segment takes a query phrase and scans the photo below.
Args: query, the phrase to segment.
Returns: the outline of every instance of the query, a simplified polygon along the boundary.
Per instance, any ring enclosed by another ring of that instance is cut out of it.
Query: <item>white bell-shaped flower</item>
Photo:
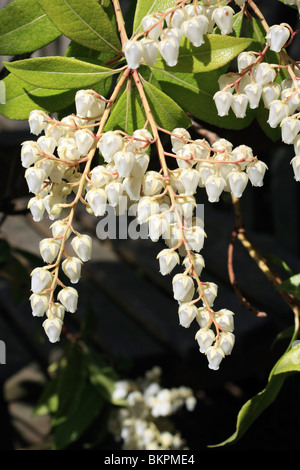
[[[200,178],[199,181],[199,187],[205,187],[206,182],[209,177],[215,175],[216,171],[216,167],[217,166],[212,163],[206,162],[208,163],[203,162],[199,162],[199,164],[197,164],[196,169],[198,170]]]
[[[142,20],[142,26],[144,31],[147,32],[147,36],[148,38],[157,40],[159,37],[161,33],[161,28],[159,24],[158,23],[160,19],[161,18],[157,15],[153,14],[150,14],[145,16]]]
[[[81,154],[77,147],[77,144],[75,138],[71,137],[67,138],[62,138],[59,142],[57,149],[57,153],[59,157],[63,160],[68,161],[73,161],[79,159],[81,156]]]
[[[130,176],[131,176],[138,179],[143,178],[146,172],[149,165],[150,160],[150,156],[146,153],[143,152],[139,152],[134,155],[135,158],[133,166],[131,172]]]
[[[143,44],[141,41],[133,40],[129,40],[124,43],[123,48],[124,54],[129,68],[132,69],[136,69],[138,68],[143,57],[144,51]]]
[[[190,134],[186,129],[182,128],[174,128],[172,132],[171,137],[172,151],[175,153],[182,148],[185,144],[184,138],[185,139],[191,139],[191,135]]]
[[[295,138],[293,143],[294,151],[295,155],[299,155],[300,153],[300,134],[298,134]]]
[[[170,274],[177,264],[179,264],[180,260],[178,253],[169,249],[165,249],[161,251],[158,253],[157,258],[159,261],[160,272],[163,276],[164,275]]]
[[[252,71],[255,82],[259,83],[263,86],[269,83],[274,82],[276,75],[275,69],[271,67],[271,65],[266,62],[262,62],[257,65],[254,66]]]
[[[141,42],[143,49],[143,61],[145,65],[152,66],[156,63],[158,55],[158,41],[154,39],[143,37],[145,38],[142,38],[140,42]]]
[[[234,334],[230,332],[222,331],[220,334],[219,342],[219,346],[221,347],[224,352],[225,355],[230,355],[234,346],[235,342],[235,338]]]
[[[191,195],[195,193],[197,189],[200,180],[200,176],[198,171],[195,169],[189,168],[191,169],[183,169],[181,173],[179,178],[183,185],[186,194],[190,194]]]
[[[32,197],[29,201],[27,206],[31,213],[34,221],[37,222],[43,220],[45,209],[44,203],[43,199],[40,199],[36,197]]]
[[[62,267],[63,271],[73,284],[78,283],[79,280],[81,275],[81,268],[82,262],[79,258],[75,257],[69,257],[62,262]]]
[[[248,99],[250,108],[252,109],[256,109],[259,105],[262,93],[262,85],[258,83],[250,83],[244,88],[244,92]]]
[[[59,241],[56,240],[52,238],[46,238],[42,240],[41,240],[39,244],[39,247],[40,253],[42,257],[45,262],[50,264],[51,263],[55,260],[59,252],[61,246],[59,242]]]
[[[189,276],[182,273],[181,273],[174,275],[172,282],[174,298],[179,301],[183,301],[185,300],[187,295],[189,294],[190,290],[194,288],[194,283],[193,279]]]
[[[220,138],[222,139],[219,139],[212,144],[213,149],[223,150],[229,152],[231,152],[233,148],[233,144],[228,140],[224,138]]]
[[[25,177],[28,187],[29,191],[35,194],[39,193],[45,180],[47,177],[46,172],[42,169],[37,168],[33,167],[30,167],[26,169],[25,173]]]
[[[30,112],[28,120],[29,124],[30,132],[35,135],[39,135],[45,128],[47,124],[47,116],[43,111],[39,110],[34,110]]]
[[[233,96],[231,92],[227,91],[219,90],[214,94],[213,99],[215,103],[217,110],[219,116],[223,117],[227,115],[228,115],[230,109],[233,101]]]
[[[294,177],[297,182],[300,181],[300,155],[296,155],[291,161],[292,166],[294,174]]]
[[[207,308],[205,307],[201,307],[197,309],[197,313],[196,320],[200,327],[201,328],[207,328],[211,323],[211,315]]]
[[[74,250],[77,256],[84,262],[85,262],[91,259],[92,251],[92,241],[91,237],[85,234],[81,234],[74,237],[71,242],[72,247]]]
[[[206,350],[206,354],[208,361],[208,367],[213,370],[218,370],[221,362],[224,358],[225,354],[222,348],[220,347],[211,346]]]
[[[218,287],[215,283],[211,282],[209,282],[204,285],[203,286],[203,296],[204,298],[202,300],[203,306],[209,305],[207,306],[212,307],[218,292]]]
[[[90,149],[94,142],[94,138],[92,133],[87,129],[81,129],[77,131],[76,131],[74,137],[75,135],[75,139],[77,146],[77,147],[81,155],[87,155]]]
[[[98,97],[96,93],[92,90],[80,90],[76,92],[75,98],[76,114],[82,118],[91,118],[100,117],[103,113],[105,109],[105,101]]]
[[[231,7],[227,6],[220,6],[213,11],[213,18],[216,24],[219,28],[221,32],[222,35],[226,35],[231,33],[233,29],[233,16],[235,12],[234,11]]]
[[[41,150],[46,153],[53,154],[57,145],[57,143],[55,139],[52,137],[42,136],[37,139],[37,143]]]
[[[52,281],[52,276],[50,272],[47,269],[43,268],[35,268],[31,273],[31,289],[33,293],[38,294],[42,293],[45,290],[49,287]]]
[[[48,176],[52,182],[57,184],[61,183],[63,178],[68,170],[69,167],[65,164],[64,163],[55,161],[54,163],[53,161],[53,165],[48,174]]]
[[[232,102],[231,107],[234,113],[237,118],[244,118],[246,114],[247,107],[249,102],[248,97],[246,94],[242,93],[237,93],[239,94],[234,94],[232,97]]]
[[[196,317],[197,313],[197,308],[195,305],[188,303],[184,303],[180,305],[178,310],[179,322],[180,325],[185,328],[189,328],[191,324]]]
[[[43,323],[43,327],[47,335],[50,342],[52,343],[59,342],[63,324],[62,321],[58,318],[47,318]]]
[[[236,89],[236,85],[234,85],[235,82],[240,79],[240,76],[239,75],[235,73],[229,72],[230,73],[223,74],[219,76],[218,80],[219,90],[222,91],[226,88],[228,89],[224,90],[231,93]],[[228,86],[231,85],[230,87]]]
[[[121,197],[122,197],[124,192],[124,188],[123,184],[117,181],[112,181],[106,185],[105,190],[109,204],[113,207],[117,207],[119,205]]]
[[[248,181],[248,177],[246,173],[241,171],[233,171],[228,174],[227,179],[231,192],[235,197],[240,198],[242,195],[247,185]]]
[[[227,309],[222,309],[215,313],[215,320],[217,324],[220,328],[225,331],[232,332],[234,329],[234,313],[231,311]]]
[[[182,25],[181,24],[181,29],[183,33],[186,37],[195,47],[199,47],[205,42],[203,36],[203,35],[207,34],[209,23],[208,18],[204,15],[198,15],[188,19],[184,21]]]
[[[271,128],[275,128],[281,123],[283,119],[289,115],[289,109],[287,104],[285,104],[280,100],[275,100],[270,103],[269,108],[269,116],[267,121]]]
[[[126,193],[131,201],[137,201],[140,199],[142,183],[142,179],[131,176],[124,178],[123,182],[123,186]]]
[[[184,6],[185,12],[188,17],[193,17],[199,15],[203,13],[204,9],[203,5],[197,5],[194,3],[192,3]]]
[[[31,308],[32,310],[32,315],[38,317],[42,317],[45,313],[48,308],[49,300],[49,296],[44,294],[44,295],[37,294],[33,293],[30,297]]]
[[[160,206],[158,201],[154,200],[150,197],[149,196],[145,196],[141,198],[140,197],[137,208],[137,219],[139,224],[146,223],[149,218],[150,217],[158,213],[160,209]]]
[[[279,97],[281,92],[280,84],[276,82],[271,82],[273,83],[268,83],[267,85],[263,86],[262,93],[262,97],[265,108],[267,108],[268,109],[272,101],[277,100],[278,100]]]
[[[53,302],[47,311],[47,317],[50,318],[57,318],[61,320],[62,322],[64,319],[65,313],[65,309],[63,305],[61,303],[57,302]]]
[[[44,198],[44,204],[50,220],[54,220],[59,217],[62,211],[61,203],[63,202],[62,198],[52,193],[51,193]]]
[[[212,345],[215,340],[215,333],[210,329],[204,328],[200,328],[197,332],[195,336],[195,338],[198,343],[200,352],[205,354],[208,349]]]
[[[90,173],[90,177],[92,186],[96,188],[101,188],[105,186],[110,180],[110,176],[106,173],[108,173],[104,165],[98,165],[92,169]]]
[[[191,260],[189,256],[186,256],[183,261],[184,266],[188,269],[192,262],[193,267],[193,271],[191,272],[194,272],[196,276],[200,276],[202,271],[205,266],[205,261],[202,255],[198,253],[193,253],[191,256]]]
[[[109,132],[105,132],[99,140],[97,146],[99,149],[104,159],[108,164],[112,161],[115,154],[116,153],[122,149],[123,144],[123,140],[121,136],[115,132],[113,131],[107,131]]]
[[[73,313],[77,310],[78,298],[78,294],[77,290],[72,287],[67,287],[62,289],[61,289],[58,294],[57,298],[68,312]]]
[[[143,179],[142,188],[143,186],[143,192],[145,196],[152,196],[156,195],[161,192],[161,191],[164,187],[164,183],[162,178],[160,174],[158,172],[152,171],[147,171]]]
[[[288,28],[282,25],[279,25],[275,24],[270,27],[266,35],[266,42],[269,46],[272,51],[276,52],[280,52],[281,50],[287,42],[290,36],[290,32]]]
[[[40,150],[36,142],[30,141],[26,141],[21,144],[22,145],[21,152],[21,161],[22,165],[24,168],[28,168],[32,165],[36,163],[41,157],[40,152]]]
[[[255,62],[256,58],[256,57],[252,52],[244,51],[238,55],[237,60],[237,64],[239,73],[243,71],[243,70],[247,68]]]
[[[146,129],[138,129],[133,132],[132,136],[134,139],[133,143],[134,143],[135,148],[138,150],[146,150],[149,146],[153,138],[151,133]]]
[[[107,196],[106,191],[101,188],[91,188],[86,194],[86,199],[92,210],[95,216],[102,216],[106,212]]]
[[[281,96],[281,100],[285,102],[288,106],[289,107],[290,115],[294,114],[296,112],[300,109],[300,93],[299,89],[297,90],[293,87],[289,88],[287,88],[282,90]]]
[[[148,222],[149,223],[148,230],[149,237],[153,242],[157,242],[161,236],[165,236],[164,235],[168,229],[168,223],[166,219],[161,216],[161,214],[156,214],[149,217]]]
[[[178,28],[174,27],[172,28],[166,28],[162,31],[160,39],[169,38],[174,38],[179,44],[183,33],[182,32],[181,28]]]
[[[167,24],[169,27],[173,27],[180,28],[182,24],[185,20],[185,13],[183,9],[181,8],[180,8],[173,11],[167,15],[165,19]]]
[[[45,127],[45,135],[48,137],[54,138],[56,141],[57,143],[61,137],[62,137],[64,133],[63,126],[56,124],[51,123],[47,123]]]
[[[282,141],[287,144],[292,144],[299,133],[300,131],[300,121],[296,118],[292,116],[291,117],[287,117],[283,119],[280,125],[281,127],[281,131]]]
[[[165,38],[160,41],[158,47],[159,47],[159,51],[164,60],[169,67],[173,67],[177,65],[178,60],[179,48],[179,43],[173,38]]]
[[[247,166],[247,170],[246,170],[250,181],[252,185],[256,187],[260,187],[263,186],[263,181],[265,173],[268,167],[265,163],[259,160],[255,162],[251,163]]]
[[[59,220],[55,222],[49,227],[51,228],[53,237],[58,239],[62,237],[63,237],[66,239],[68,238],[71,233],[71,230],[68,224],[68,222],[61,220]]]
[[[129,176],[133,166],[134,162],[134,155],[132,152],[124,151],[118,151],[114,156],[114,162],[118,173],[120,177],[125,177]]]
[[[205,238],[205,233],[202,227],[198,226],[193,226],[195,227],[190,227],[186,229],[184,233],[186,241],[188,246],[191,251],[199,252],[203,247]]]
[[[221,195],[226,185],[226,181],[222,177],[214,175],[207,177],[205,184],[205,187],[209,202],[213,203],[218,202]]]

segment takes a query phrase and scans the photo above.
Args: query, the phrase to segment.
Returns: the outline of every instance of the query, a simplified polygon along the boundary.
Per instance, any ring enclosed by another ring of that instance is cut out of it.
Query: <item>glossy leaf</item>
[[[73,40],[87,47],[100,51],[114,51],[116,54],[121,48],[118,37],[105,11],[99,3],[95,0],[90,0],[87,2],[82,2],[82,0],[56,0],[52,1],[46,0],[38,0],[40,5],[49,18],[61,33]]]
[[[95,60],[100,65],[114,58],[115,54],[111,52],[105,52],[97,51],[77,43],[75,41],[71,41],[65,53],[64,57],[71,57],[79,59],[84,59]]]
[[[174,6],[174,0],[137,0],[136,8],[134,17],[133,30],[136,33],[142,31],[142,19],[147,15],[157,12],[163,12],[170,8]]]
[[[182,73],[197,73],[208,72],[219,68],[228,63],[251,44],[252,39],[246,38],[239,38],[228,36],[209,34],[205,36],[205,42],[199,47],[195,47],[187,40],[183,38],[179,49],[178,64],[174,67],[168,67],[160,56],[155,65],[158,68],[164,69],[164,70]]]
[[[2,55],[14,55],[32,52],[50,43],[59,37],[61,33],[49,19],[39,4],[37,0],[13,0],[0,10],[0,22],[1,26],[0,33],[0,50]]]
[[[292,276],[284,281],[278,286],[278,290],[286,292],[291,294],[298,299],[300,299],[300,274],[297,274]]]
[[[81,88],[90,86],[106,78],[115,72],[111,69],[98,65],[90,61],[77,59],[69,57],[63,57],[57,56],[55,57],[47,57],[27,59],[4,64],[8,70],[16,76],[32,85],[44,88],[49,88],[66,90],[72,88]]]
[[[151,67],[152,74],[161,86],[163,91],[171,98],[176,101],[183,110],[190,113],[196,118],[215,126],[226,129],[242,129],[250,125],[255,116],[255,112],[249,109],[244,119],[237,119],[231,110],[228,116],[222,117],[218,116],[213,97],[215,93],[219,89],[217,80],[222,73],[225,73],[227,68],[223,68],[209,72],[196,74],[180,73],[174,72],[170,69],[166,70],[157,69],[156,67]]]

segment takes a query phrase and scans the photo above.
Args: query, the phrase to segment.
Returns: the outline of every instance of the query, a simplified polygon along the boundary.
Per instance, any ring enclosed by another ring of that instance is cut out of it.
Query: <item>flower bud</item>
[[[49,296],[45,295],[42,295],[33,293],[30,297],[30,301],[32,310],[32,315],[38,317],[42,317],[46,311],[48,307],[49,301]]]
[[[45,128],[47,123],[47,117],[43,111],[38,110],[34,110],[30,112],[28,120],[30,129],[30,132],[35,135],[39,135]]]
[[[140,42],[141,42],[143,49],[143,60],[145,64],[145,65],[152,66],[156,64],[158,53],[158,44],[157,40],[149,38],[143,37],[145,38],[142,38]]]
[[[75,139],[77,147],[81,155],[83,156],[87,155],[90,149],[94,142],[94,138],[91,132],[87,129],[82,129],[75,132]]]
[[[281,129],[282,141],[287,144],[292,144],[300,131],[300,122],[297,118],[291,117],[287,117],[282,120],[281,125],[280,123]]]
[[[164,186],[164,184],[161,176],[158,172],[152,171],[148,171],[144,176],[142,185],[143,187],[143,192],[145,196],[153,196],[159,193],[160,193]]]
[[[280,124],[283,119],[289,115],[289,110],[288,105],[284,104],[281,100],[275,100],[270,103],[269,108],[269,116],[267,121],[271,128],[276,128],[278,124]]]
[[[67,138],[62,138],[59,142],[58,148],[57,149],[57,153],[59,157],[63,160],[70,161],[72,161],[80,159],[81,155],[80,151],[78,150],[77,145],[75,138],[71,137]]]
[[[211,316],[209,312],[206,307],[199,307],[197,313],[196,320],[200,327],[200,328],[204,328],[208,327],[211,322]]]
[[[222,309],[215,313],[215,318],[217,325],[225,331],[233,332],[234,328],[234,313],[231,311],[227,309]]]
[[[64,319],[65,313],[65,309],[63,305],[62,305],[58,302],[53,302],[47,311],[47,317],[50,318],[57,318],[61,320],[62,322]]]
[[[30,141],[26,141],[22,143],[21,154],[21,161],[22,165],[24,168],[28,168],[32,165],[36,163],[41,157],[39,148],[36,142]]]
[[[200,328],[197,332],[195,336],[196,341],[198,342],[199,348],[201,353],[206,353],[207,349],[212,345],[215,340],[215,336],[214,332],[210,329],[204,328]]]
[[[199,252],[203,247],[204,243],[205,233],[202,227],[196,226],[194,227],[190,227],[185,230],[184,233],[187,244],[190,250],[197,252]]]
[[[103,189],[99,188],[93,188],[87,192],[86,195],[86,199],[92,210],[95,216],[102,216],[106,212],[107,196],[106,192]]]
[[[91,259],[92,249],[92,240],[90,236],[86,235],[78,235],[72,239],[71,244],[77,256],[84,262],[85,262]]]
[[[63,271],[73,284],[77,283],[79,281],[81,274],[81,266],[82,262],[79,258],[75,257],[69,257],[63,261],[62,266]]]
[[[276,52],[280,52],[281,50],[287,42],[290,36],[290,32],[288,28],[284,26],[274,24],[276,25],[271,26],[268,31],[266,37],[266,42],[269,46],[272,51]]]
[[[217,108],[218,115],[222,117],[228,115],[231,106],[233,101],[233,97],[232,93],[228,91],[224,91],[220,90],[221,91],[218,91],[214,94],[213,99]]]
[[[227,179],[230,189],[232,193],[236,198],[240,198],[242,195],[246,187],[248,182],[248,178],[247,174],[241,171],[233,171],[228,174]]]
[[[221,349],[223,348],[211,346],[206,350],[206,354],[208,361],[209,362],[208,367],[213,370],[218,370],[221,362],[222,360],[225,356],[224,351]]]
[[[50,238],[47,238],[40,241],[39,246],[40,252],[44,262],[51,264],[57,256],[60,249],[60,243],[54,239]]]
[[[192,278],[191,277],[181,273],[175,275],[172,281],[173,290],[174,298],[179,301],[183,301],[185,300],[187,295],[189,294],[190,290],[194,288],[194,283]]]
[[[180,325],[185,328],[189,328],[192,322],[196,317],[197,313],[197,308],[194,304],[184,303],[180,305],[178,312]]]
[[[139,41],[133,40],[129,40],[124,43],[123,48],[124,54],[129,68],[132,69],[136,69],[138,68],[143,57],[144,50],[143,48],[143,44]]]
[[[29,191],[35,194],[39,193],[45,180],[47,176],[45,171],[41,169],[33,167],[30,167],[26,169],[25,173],[25,177],[28,187]]]
[[[169,67],[173,67],[177,65],[178,60],[179,48],[179,43],[173,38],[164,38],[166,39],[162,39],[159,43],[159,51],[161,54],[166,63]]]
[[[190,267],[191,261],[193,265],[193,270],[196,276],[200,276],[202,271],[205,266],[205,262],[203,256],[198,253],[193,253],[191,256],[191,260],[189,256],[187,256],[185,257],[183,262],[184,266],[188,269]]]
[[[31,213],[34,221],[37,222],[43,220],[44,212],[45,212],[45,208],[43,199],[40,199],[36,197],[32,197],[29,201],[27,206]]]
[[[66,239],[68,238],[71,233],[71,230],[69,226],[68,227],[68,223],[62,220],[58,220],[51,225],[52,234],[54,238],[58,239],[62,237],[63,237]]]
[[[63,325],[62,321],[58,318],[47,318],[43,323],[43,327],[47,335],[50,342],[54,343],[60,340],[60,336],[62,329],[62,325]]]
[[[224,189],[226,185],[226,180],[225,182],[224,178],[218,176],[212,175],[207,178],[205,183],[205,187],[209,202],[213,203],[219,201],[220,196]]]
[[[203,286],[203,294],[204,298],[202,301],[204,306],[208,305],[211,308],[217,295],[218,290],[218,286],[215,283],[209,282]]]
[[[67,287],[65,288],[60,290],[57,297],[58,299],[67,311],[73,313],[77,310],[78,298],[78,294],[77,290],[72,287]]]
[[[118,151],[114,156],[114,162],[118,173],[120,177],[125,177],[129,176],[133,166],[134,162],[134,155],[132,152],[122,151]]]
[[[162,275],[166,275],[171,273],[171,272],[180,261],[178,253],[169,249],[163,249],[157,256],[158,261],[159,259],[160,272]]]
[[[43,291],[49,287],[52,281],[52,276],[50,272],[47,269],[38,267],[34,269],[31,273],[31,289],[33,293],[38,294],[42,293]]]
[[[294,173],[294,177],[297,182],[300,181],[300,156],[298,155],[297,155],[291,160],[290,164],[291,162],[293,169]]]
[[[213,11],[213,18],[220,30],[222,35],[226,35],[231,33],[233,29],[233,19],[234,11],[231,7],[227,6],[220,6]]]
[[[93,90],[80,90],[76,92],[75,98],[76,114],[82,118],[89,118],[98,117],[102,115],[104,111],[105,107],[105,102],[97,96]]]
[[[233,347],[235,343],[235,337],[233,333],[229,332],[222,331],[220,335],[219,344],[219,345],[224,352],[225,355],[230,355],[232,351]]]

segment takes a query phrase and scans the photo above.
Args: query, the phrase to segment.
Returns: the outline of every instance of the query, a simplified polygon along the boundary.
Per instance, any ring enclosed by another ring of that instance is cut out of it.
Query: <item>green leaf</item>
[[[293,273],[291,269],[283,259],[276,255],[272,254],[266,256],[267,260],[281,268],[289,274],[290,277],[291,275],[292,277]]]
[[[156,63],[156,68],[164,69],[164,70],[182,73],[197,73],[208,72],[219,68],[228,63],[251,44],[252,40],[251,38],[239,38],[228,36],[209,34],[205,36],[205,42],[199,47],[195,47],[187,39],[183,38],[179,49],[178,64],[174,67],[168,67],[163,59],[159,56]]]
[[[95,0],[90,0],[86,3],[81,0],[38,0],[40,5],[56,27],[62,34],[84,46],[100,51],[113,51],[117,54],[121,48],[119,40],[110,20],[101,5]]]
[[[73,90],[62,90],[48,89],[37,86],[33,86],[23,81],[12,74],[9,74],[3,81],[6,88],[6,104],[0,104],[0,114],[12,120],[27,120],[30,112],[35,109],[40,109],[48,113],[58,111],[72,103],[74,101],[75,91]]]
[[[81,404],[71,416],[65,421],[56,427],[54,434],[53,450],[59,450],[65,448],[72,443],[78,440],[97,417],[104,405],[104,401],[99,396],[98,392],[93,385],[87,384],[84,389],[81,396]]]
[[[119,129],[122,130],[130,135],[137,129],[141,128],[144,126],[146,119],[145,113],[142,107],[139,95],[136,87],[129,82],[127,89],[125,89],[113,107],[109,119],[105,128],[106,131],[111,130],[115,130]]]
[[[158,126],[170,131],[177,127],[182,127],[187,128],[191,126],[191,122],[187,115],[182,109],[174,100],[150,83],[145,80],[141,80],[144,87],[145,93],[155,120]]]
[[[263,390],[244,404],[237,417],[236,430],[229,438],[219,444],[210,446],[208,447],[220,447],[235,443],[240,439],[263,412],[277,397],[285,381],[290,375],[292,373],[300,371],[300,344],[298,344],[286,351],[277,362],[270,373],[267,384],[264,390]]]
[[[226,129],[242,129],[250,125],[255,116],[255,111],[248,109],[247,116],[243,119],[237,119],[231,109],[228,116],[222,117],[218,116],[216,107],[213,99],[214,93],[219,90],[217,80],[221,74],[226,72],[226,66],[210,72],[194,74],[182,73],[175,72],[170,69],[166,70],[157,69],[155,66],[150,68],[154,77],[159,83],[163,91],[179,105],[184,111],[188,112],[196,118],[215,126]]]
[[[134,17],[133,30],[136,33],[142,31],[142,25],[141,23],[143,18],[147,15],[157,12],[163,12],[170,8],[174,6],[174,0],[137,0],[136,8]]]
[[[278,290],[286,292],[291,294],[298,299],[300,299],[300,274],[297,274],[292,276],[284,281],[278,286]]]
[[[116,404],[119,403],[114,401],[112,395],[115,387],[115,383],[117,379],[115,372],[110,367],[105,364],[100,356],[88,349],[86,349],[84,356],[84,363],[86,368],[89,375],[89,379],[102,398],[106,401]]]
[[[96,64],[90,61],[66,57],[54,56],[56,57],[47,57],[27,59],[4,64],[9,71],[22,80],[27,82],[35,86],[45,88],[67,90],[73,88],[83,88],[94,84],[117,72],[108,68]]]
[[[0,49],[2,55],[14,55],[27,53],[37,50],[53,41],[61,35],[61,32],[54,26],[40,6],[37,0],[14,0],[0,10],[0,22],[1,26],[0,37]]]
[[[83,59],[87,59],[91,60],[96,61],[100,64],[103,64],[116,56],[111,52],[103,52],[97,51],[77,43],[75,41],[71,41],[65,53],[64,57],[70,57]]]

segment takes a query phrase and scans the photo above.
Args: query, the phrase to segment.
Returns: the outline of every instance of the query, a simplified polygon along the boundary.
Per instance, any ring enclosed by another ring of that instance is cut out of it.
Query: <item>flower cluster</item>
[[[234,9],[227,5],[221,5],[215,0],[203,0],[202,2],[186,4],[183,2],[176,6],[168,9],[165,13],[152,13],[145,16],[142,21],[142,25],[144,30],[142,34],[138,34],[124,44],[123,51],[129,67],[135,70],[142,63],[149,66],[153,66],[157,61],[159,54],[169,67],[173,67],[177,65],[181,38],[184,37],[196,47],[200,47],[205,41],[204,36],[209,33],[213,32],[214,28],[218,27],[222,35],[230,34],[233,29],[233,21]],[[244,0],[238,0],[234,3],[241,5],[246,2]]]
[[[192,411],[196,405],[196,400],[191,389],[183,386],[178,388],[173,388],[169,389],[161,386],[160,382],[161,370],[158,366],[146,372],[145,376],[134,380],[124,380],[116,382],[113,397],[116,401],[124,400],[124,406],[114,410],[110,417],[108,428],[118,442],[122,441],[122,450],[179,450],[186,449],[185,442],[182,438],[179,432],[175,430],[170,417],[175,414],[178,410],[185,406],[188,411]]]
[[[276,128],[280,125],[282,140],[285,144],[294,144],[295,156],[291,161],[296,181],[300,181],[300,139],[299,135],[300,129],[299,113],[300,109],[300,93],[299,82],[300,72],[297,65],[285,64],[283,68],[287,74],[286,78],[280,80],[278,64],[270,64],[263,60],[268,49],[279,53],[288,41],[291,35],[290,29],[284,25],[273,25],[269,30],[266,36],[266,48],[262,53],[248,52],[243,52],[237,57],[238,72],[224,74],[219,77],[219,89],[214,96],[215,105],[219,116],[226,116],[231,109],[237,118],[244,118],[248,109],[257,109],[261,102],[268,111],[268,123],[271,128]]]

